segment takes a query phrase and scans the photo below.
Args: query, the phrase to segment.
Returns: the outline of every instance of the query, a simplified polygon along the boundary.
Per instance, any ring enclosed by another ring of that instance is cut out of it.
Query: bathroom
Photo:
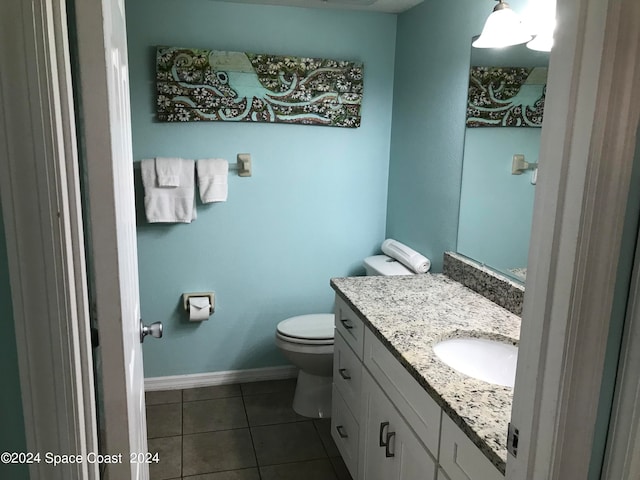
[[[294,314],[332,310],[333,294],[327,283],[331,277],[362,274],[361,259],[378,251],[380,242],[387,237],[398,238],[432,259],[434,272],[442,271],[442,252],[455,249],[464,131],[464,114],[471,36],[478,33],[493,2],[426,3],[400,15],[271,7],[204,1],[127,3],[128,21],[138,27],[129,30],[134,160],[161,154],[197,158],[213,155],[233,159],[238,152],[251,152],[255,166],[252,178],[230,177],[228,203],[198,207],[198,219],[190,225],[164,226],[141,224],[138,232],[142,315],[146,321],[163,320],[166,336],[159,342],[145,342],[145,373],[148,378],[250,369],[286,365],[272,343],[276,322]],[[153,121],[153,46],[158,43],[244,51],[268,51],[333,58],[355,58],[365,63],[365,96],[362,127],[354,130],[287,125],[241,124],[158,124]],[[180,305],[181,293],[206,289],[216,291],[216,314],[201,325],[187,324]],[[458,22],[455,30],[449,26],[452,13]],[[428,45],[446,45],[446,55],[441,47],[424,48]],[[515,1],[511,4],[517,9],[524,5]]]
[[[193,0],[185,2],[131,0],[127,2],[128,33],[134,161],[155,156],[194,158],[223,157],[234,163],[237,153],[251,152],[253,167],[252,177],[240,177],[230,171],[227,202],[196,206],[198,218],[188,225],[149,224],[139,217],[138,244],[142,318],[163,321],[164,338],[144,342],[145,378],[153,389],[172,387],[163,376],[187,383],[183,375],[205,382],[226,371],[261,369],[277,373],[276,367],[289,364],[274,345],[274,330],[279,321],[295,315],[333,311],[334,293],[329,286],[329,278],[364,274],[362,259],[379,251],[382,240],[388,236],[405,242],[432,260],[432,272],[442,272],[443,251],[455,250],[457,230],[471,37],[480,32],[493,2],[454,2],[444,6],[429,1],[401,14],[325,9],[307,9]],[[241,122],[159,123],[154,120],[154,48],[157,44],[233,51],[262,52],[361,61],[364,65],[364,95],[361,126],[356,129]],[[188,322],[180,300],[183,292],[216,291],[215,313],[202,324]],[[454,30],[446,23],[455,9],[458,24]],[[447,54],[425,45],[447,43]],[[514,3],[514,8],[525,8],[527,2]]]

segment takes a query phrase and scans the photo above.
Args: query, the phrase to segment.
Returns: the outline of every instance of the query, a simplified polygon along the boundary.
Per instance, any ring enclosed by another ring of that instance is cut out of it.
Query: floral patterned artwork
[[[363,91],[363,64],[355,62],[287,56],[281,56],[170,47],[158,47],[156,56],[157,102],[157,119],[164,122],[217,121],[273,122],[346,127],[360,127],[360,113]]]
[[[467,127],[540,127],[543,119],[547,73],[547,68],[501,67],[471,67],[466,122]]]

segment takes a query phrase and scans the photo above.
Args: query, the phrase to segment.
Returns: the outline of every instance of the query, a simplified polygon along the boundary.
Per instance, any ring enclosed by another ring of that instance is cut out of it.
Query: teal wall
[[[0,452],[26,452],[26,443],[18,368],[18,364],[11,296],[4,227],[0,204],[0,325],[2,333],[0,337],[0,378],[2,378],[2,388],[0,388]],[[29,478],[27,465],[7,465],[0,463],[0,477],[15,480],[21,480]]]
[[[287,363],[274,346],[275,325],[291,315],[333,311],[333,295],[328,283],[331,277],[363,273],[362,258],[377,252],[385,234],[396,29],[396,16],[387,14],[235,4],[205,0],[128,0],[127,9],[134,160],[164,155],[191,158],[224,157],[234,162],[237,152],[251,152],[255,169],[252,178],[229,177],[229,199],[225,204],[199,205],[197,221],[187,225],[150,225],[140,218],[138,232],[141,309],[145,322],[164,321],[165,333],[163,340],[144,342],[146,377],[265,367]],[[353,129],[310,126],[217,122],[162,125],[154,121],[154,46],[158,44],[363,61],[365,72],[361,128]],[[182,292],[215,290],[217,298],[216,313],[207,322],[190,324],[179,307]]]
[[[387,214],[387,235],[411,246],[431,259],[433,272],[441,271],[443,251],[456,249],[456,245],[465,126],[465,111],[472,36],[479,34],[495,2],[488,0],[452,0],[445,2],[426,1],[413,9],[399,15],[398,22],[391,149]],[[527,2],[515,0],[508,3],[519,13]]]
[[[527,161],[538,162],[541,128],[468,128],[465,135],[464,154],[464,164],[460,197],[459,227],[457,241],[457,251],[494,268],[505,270],[520,267],[526,267],[531,228],[535,189],[531,183],[532,171],[527,171],[520,175],[511,175],[512,156],[516,153],[524,154]]]

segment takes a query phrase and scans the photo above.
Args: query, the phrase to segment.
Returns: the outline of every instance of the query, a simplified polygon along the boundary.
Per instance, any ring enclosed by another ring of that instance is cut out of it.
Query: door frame
[[[27,449],[42,456],[41,462],[30,464],[30,479],[99,479],[98,465],[87,462],[54,466],[43,461],[46,452],[84,455],[98,450],[93,373],[78,167],[65,5],[64,1],[44,0],[3,0],[0,4],[0,33],[4,47],[0,49],[0,188],[6,237]]]
[[[610,427],[602,473],[602,479],[631,480],[640,478],[640,350],[640,290],[640,232],[638,232],[635,253],[635,258],[619,365],[619,371],[616,383],[616,390],[610,423]]]
[[[536,194],[518,363],[511,423],[519,432],[518,456],[508,455],[507,479],[540,479],[587,478],[592,453],[598,407],[630,184],[640,107],[640,6],[637,0],[557,0],[557,45],[551,53],[547,97],[541,142],[539,180]]]

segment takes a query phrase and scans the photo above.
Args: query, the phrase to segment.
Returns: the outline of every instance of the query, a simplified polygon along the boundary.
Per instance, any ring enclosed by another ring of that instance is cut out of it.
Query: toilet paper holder
[[[215,296],[214,292],[195,292],[193,293],[185,293],[182,295],[183,301],[183,306],[184,310],[188,312],[190,309],[190,298],[195,297],[208,297],[210,306],[209,313],[211,316],[214,312],[215,300]]]

